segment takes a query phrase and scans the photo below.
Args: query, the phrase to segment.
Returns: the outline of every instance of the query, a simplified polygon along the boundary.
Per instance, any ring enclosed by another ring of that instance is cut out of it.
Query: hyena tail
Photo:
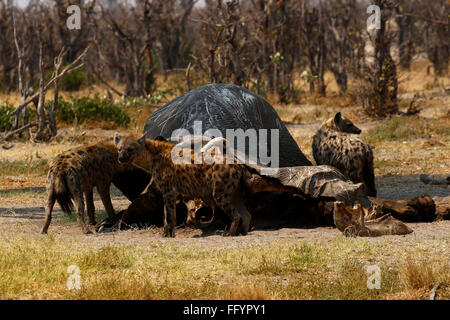
[[[377,196],[377,192],[375,184],[375,180],[373,162],[373,158],[369,158],[371,159],[366,159],[365,163],[364,161],[363,176],[364,183],[366,186],[368,191],[368,195],[372,197],[376,197]]]
[[[58,172],[55,176],[53,181],[53,193],[56,200],[60,206],[63,212],[70,215],[74,209],[72,198],[68,185],[67,180],[67,172]]]

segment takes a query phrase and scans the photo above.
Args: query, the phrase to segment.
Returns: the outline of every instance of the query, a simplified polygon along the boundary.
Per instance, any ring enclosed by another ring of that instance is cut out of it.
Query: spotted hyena
[[[375,197],[376,193],[373,162],[373,153],[371,147],[357,136],[362,131],[349,120],[343,117],[340,112],[332,118],[324,122],[313,138],[312,146],[314,159],[318,165],[330,165],[339,169],[347,178],[356,183],[362,182],[366,185],[369,195]]]
[[[214,211],[215,207],[223,210],[231,219],[230,229],[224,235],[236,236],[240,233],[244,235],[248,232],[251,218],[245,204],[244,197],[248,172],[244,165],[236,164],[227,164],[201,161],[198,165],[189,161],[176,164],[172,159],[172,150],[176,146],[162,139],[150,140],[144,136],[138,139],[131,136],[121,137],[117,132],[113,140],[119,151],[118,161],[122,163],[131,163],[145,170],[152,175],[152,181],[163,196],[164,208],[164,229],[163,236],[168,237],[174,237],[174,229],[176,218],[176,200],[179,195],[186,199],[200,198]],[[181,154],[187,153],[192,158],[194,150],[190,149],[174,149]]]
[[[84,234],[90,232],[84,221],[84,207],[86,202],[89,224],[93,225],[96,224],[95,217],[95,209],[93,199],[93,188],[96,187],[108,215],[110,219],[115,219],[115,214],[110,197],[110,185],[113,181],[119,189],[130,199],[134,198],[143,190],[130,190],[134,187],[126,187],[127,180],[119,177],[128,174],[132,176],[136,174],[134,166],[120,164],[117,159],[119,154],[113,143],[103,142],[91,145],[75,148],[67,151],[59,155],[51,162],[46,181],[47,198],[45,222],[41,232],[46,234],[51,221],[53,207],[56,200],[66,214],[70,214],[73,210],[73,201],[75,204],[78,222]],[[144,172],[148,180],[151,178]],[[134,181],[134,185],[141,183]]]

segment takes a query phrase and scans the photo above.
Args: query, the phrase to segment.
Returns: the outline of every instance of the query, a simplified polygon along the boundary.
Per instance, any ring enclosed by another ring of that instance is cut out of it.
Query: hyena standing
[[[110,196],[110,185],[113,181],[116,175],[133,169],[132,166],[119,164],[117,148],[111,143],[102,142],[95,144],[76,148],[67,151],[57,156],[51,163],[46,182],[47,198],[45,222],[41,232],[46,234],[52,218],[52,210],[56,200],[66,214],[70,214],[73,210],[73,199],[76,209],[78,222],[84,234],[90,232],[84,221],[84,195],[86,202],[89,224],[95,225],[95,209],[93,199],[93,188],[96,187],[108,215],[110,219],[114,219],[115,215]]]
[[[174,230],[176,218],[176,199],[180,194],[185,198],[198,198],[202,200],[213,209],[220,208],[229,216],[232,222],[229,231],[223,235],[235,236],[239,233],[246,234],[249,229],[251,217],[246,207],[243,194],[246,190],[248,179],[250,175],[245,166],[237,164],[209,163],[194,164],[189,162],[177,163],[172,162],[172,150],[175,146],[171,143],[165,141],[145,139],[145,135],[138,139],[131,136],[123,137],[116,133],[114,141],[119,151],[119,163],[131,163],[145,170],[152,175],[152,181],[162,194],[164,203],[164,237],[175,237]],[[192,156],[193,149],[179,149],[180,153],[188,152],[188,156]]]
[[[351,121],[345,118],[338,112],[334,117],[324,122],[314,136],[312,146],[314,159],[318,165],[330,165],[335,167],[341,171],[347,178],[356,183],[363,182],[366,186],[368,190],[369,196],[376,197],[377,193],[375,183],[373,161],[373,153],[371,147],[359,138],[356,134],[360,134],[361,130],[354,125]]]

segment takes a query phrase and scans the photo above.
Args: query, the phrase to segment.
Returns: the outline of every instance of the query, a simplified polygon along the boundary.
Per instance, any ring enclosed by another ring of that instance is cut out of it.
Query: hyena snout
[[[123,153],[119,153],[118,160],[119,162],[123,164],[131,162],[131,156],[128,154],[124,152]]]
[[[363,131],[362,130],[355,126],[354,127],[354,132],[355,134],[359,134]]]

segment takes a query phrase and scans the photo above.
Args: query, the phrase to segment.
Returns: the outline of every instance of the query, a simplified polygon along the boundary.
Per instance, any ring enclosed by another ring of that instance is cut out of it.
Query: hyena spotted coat
[[[373,162],[373,153],[371,147],[357,136],[362,131],[349,120],[343,117],[340,112],[332,118],[324,122],[314,136],[312,145],[313,155],[317,165],[330,165],[335,167],[341,171],[347,178],[356,183],[362,182],[366,185],[369,196],[376,197],[377,191],[376,192]]]
[[[135,198],[140,192],[132,187],[126,185],[126,179],[120,179],[120,175],[131,174],[137,174],[134,172],[135,166],[119,164],[118,160],[118,153],[113,143],[103,142],[91,145],[75,148],[67,151],[57,156],[50,164],[46,182],[47,197],[45,222],[41,232],[46,234],[51,221],[53,207],[56,200],[66,214],[70,214],[73,210],[73,201],[75,205],[78,223],[85,234],[90,232],[84,221],[84,209],[86,200],[87,212],[89,220],[89,224],[95,225],[95,209],[93,199],[93,188],[96,187],[108,215],[110,219],[114,219],[115,215],[110,196],[110,184],[117,179],[116,186],[130,199]],[[147,175],[148,180],[151,178]]]
[[[131,163],[145,170],[152,175],[152,181],[163,196],[164,208],[164,237],[175,237],[174,230],[176,218],[176,198],[181,195],[185,198],[198,198],[202,200],[212,209],[219,208],[225,212],[231,219],[230,229],[224,235],[236,236],[240,233],[245,235],[249,229],[251,217],[246,207],[244,199],[246,184],[250,174],[244,165],[234,164],[212,163],[208,164],[204,162],[196,164],[190,162],[176,163],[172,162],[172,151],[174,144],[160,140],[148,140],[144,136],[138,139],[131,136],[123,137],[116,133],[114,141],[119,151],[119,163]],[[192,149],[180,149],[180,153],[187,152],[192,157]]]

